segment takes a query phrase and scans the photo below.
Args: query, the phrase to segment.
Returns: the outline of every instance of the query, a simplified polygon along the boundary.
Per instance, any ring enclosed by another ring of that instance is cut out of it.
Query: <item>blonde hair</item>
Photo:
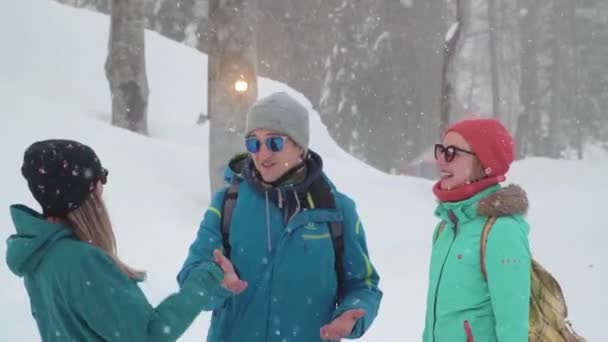
[[[66,218],[78,239],[95,246],[99,248],[107,254],[117,265],[120,269],[133,279],[143,279],[146,275],[144,271],[136,270],[125,264],[118,257],[116,241],[109,215],[105,205],[98,193],[92,192],[85,202],[78,208],[68,213]]]

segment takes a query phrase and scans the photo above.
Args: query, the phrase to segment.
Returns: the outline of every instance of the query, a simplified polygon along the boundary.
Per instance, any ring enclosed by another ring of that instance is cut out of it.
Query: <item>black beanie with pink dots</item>
[[[21,170],[35,199],[40,203],[44,216],[62,217],[81,206],[95,188],[99,181],[105,184],[108,171],[102,167],[100,161],[95,153],[90,147],[72,140],[46,140],[33,143],[25,152]]]

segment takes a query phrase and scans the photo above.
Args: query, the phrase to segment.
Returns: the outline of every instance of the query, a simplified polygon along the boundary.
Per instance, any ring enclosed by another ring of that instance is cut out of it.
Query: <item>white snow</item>
[[[109,21],[105,16],[61,6],[51,1],[20,0],[0,2],[0,95],[0,153],[2,157],[0,203],[0,235],[3,240],[14,231],[7,209],[10,204],[18,202],[37,207],[19,172],[23,150],[34,140],[55,137],[74,138],[93,146],[110,172],[109,181],[104,193],[114,222],[121,256],[130,265],[148,270],[149,279],[142,287],[153,303],[157,303],[177,288],[175,276],[185,257],[209,198],[207,160],[208,128],[195,124],[199,113],[206,108],[206,59],[189,48],[169,41],[153,33],[147,33],[147,62],[150,90],[149,122],[151,137],[141,136],[109,126],[110,98],[103,71]],[[435,203],[431,191],[431,182],[416,178],[386,175],[348,155],[332,141],[317,114],[312,113],[312,147],[323,155],[327,172],[340,189],[355,198],[367,234],[371,257],[381,276],[381,286],[385,294],[380,313],[373,327],[361,341],[418,341],[423,329],[430,241],[435,221],[432,215]],[[601,341],[604,333],[602,326],[608,301],[605,291],[608,285],[605,212],[604,198],[608,192],[608,158],[597,153],[593,160],[567,161],[529,159],[514,164],[508,179],[523,186],[530,196],[531,243],[535,257],[557,276],[565,293],[574,327],[591,341]],[[40,341],[22,282],[1,262],[0,267],[0,342]],[[205,339],[210,313],[203,313],[179,341],[201,341]],[[290,92],[310,108],[310,103],[300,94],[281,84],[260,78],[260,97],[280,89]],[[0,245],[0,255],[4,255],[6,246],[3,241]]]

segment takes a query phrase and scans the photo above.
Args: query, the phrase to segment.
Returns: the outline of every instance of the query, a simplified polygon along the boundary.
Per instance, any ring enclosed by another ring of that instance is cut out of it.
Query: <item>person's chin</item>
[[[271,183],[277,180],[279,177],[276,176],[272,173],[262,173],[261,175],[264,182],[269,183]]]

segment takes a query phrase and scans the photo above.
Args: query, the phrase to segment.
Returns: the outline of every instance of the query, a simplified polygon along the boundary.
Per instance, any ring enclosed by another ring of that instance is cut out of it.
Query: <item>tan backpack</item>
[[[587,342],[584,338],[580,336],[574,331],[570,322],[567,318],[567,306],[560,286],[556,279],[543,267],[536,260],[532,259],[531,270],[531,286],[529,320],[529,342]],[[496,217],[489,217],[484,226],[481,237],[481,251],[480,255],[481,259],[481,271],[486,282],[487,278],[485,267],[485,255],[487,239]]]

